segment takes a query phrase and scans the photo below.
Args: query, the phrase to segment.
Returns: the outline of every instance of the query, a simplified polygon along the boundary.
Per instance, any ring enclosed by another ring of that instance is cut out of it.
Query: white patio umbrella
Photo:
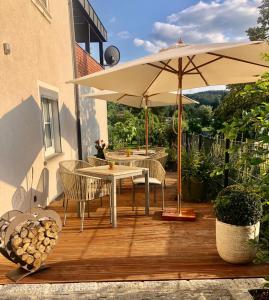
[[[97,91],[83,96],[88,97],[96,99],[99,99],[119,104],[123,104],[129,106],[137,108],[145,107],[145,131],[146,153],[147,156],[148,152],[148,131],[149,133],[148,124],[149,120],[148,113],[148,108],[153,107],[159,107],[173,105],[177,105],[177,93],[167,92],[169,93],[161,93],[150,95],[145,96],[147,97],[133,95],[125,93],[122,93],[105,90],[101,90]],[[198,102],[187,97],[183,95],[182,98],[182,105],[191,104],[197,104]]]
[[[264,61],[262,54],[269,52],[268,42],[258,41],[242,42],[221,43],[186,45],[181,42],[174,46],[154,54],[144,57],[89,75],[70,81],[78,84],[92,87],[145,96],[157,93],[178,90],[178,171],[177,198],[178,200],[177,213],[170,217],[181,220],[185,220],[185,216],[181,207],[181,149],[182,105],[182,89],[190,89],[204,86],[256,82],[261,74],[268,70],[269,63]],[[192,216],[189,220],[194,220]],[[188,214],[186,214],[186,219],[188,218]]]

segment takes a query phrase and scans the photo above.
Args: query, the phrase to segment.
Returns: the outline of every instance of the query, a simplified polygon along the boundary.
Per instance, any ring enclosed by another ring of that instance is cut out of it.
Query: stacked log
[[[29,271],[34,271],[40,268],[40,267],[44,262],[47,258],[47,256],[51,251],[54,247],[58,238],[58,234],[59,230],[58,226],[54,220],[46,219],[48,220],[29,220],[17,226],[11,236],[9,242],[6,246],[8,253],[12,260],[18,264],[18,266],[23,268]],[[4,231],[1,230],[2,234]]]

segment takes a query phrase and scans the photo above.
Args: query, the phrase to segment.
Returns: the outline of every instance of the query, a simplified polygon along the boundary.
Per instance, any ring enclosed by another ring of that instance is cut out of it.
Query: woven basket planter
[[[250,262],[254,259],[255,255],[255,251],[248,241],[251,239],[258,239],[259,235],[260,226],[260,222],[257,223],[251,226],[239,226],[227,224],[216,220],[216,239],[217,249],[219,254],[222,259],[230,263],[241,264]]]

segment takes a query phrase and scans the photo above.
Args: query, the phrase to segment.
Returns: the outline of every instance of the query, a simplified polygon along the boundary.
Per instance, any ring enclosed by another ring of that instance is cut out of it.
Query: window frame
[[[31,0],[32,2],[44,17],[50,22],[51,22],[52,16],[51,18],[50,9],[50,0],[44,0],[46,1],[46,5],[42,0]]]
[[[54,122],[53,109],[53,102],[51,102],[55,100],[51,100],[45,97],[41,97],[42,109],[42,117],[43,133],[43,137],[44,141],[45,155],[48,156],[56,153],[55,142]],[[50,129],[50,134],[51,146],[49,147],[47,147],[47,142],[46,129],[46,125],[49,125]],[[48,109],[49,121],[46,121],[45,115],[44,104],[46,103]]]
[[[42,133],[43,145],[45,160],[56,155],[62,153],[61,133],[61,129],[59,109],[59,96],[58,89],[50,87],[50,86],[42,84],[43,85],[39,85],[39,95],[41,110],[41,123]],[[52,145],[49,147],[46,146],[46,134],[45,127],[46,125],[44,111],[44,104],[45,100],[48,104],[48,108],[49,108],[51,136]]]

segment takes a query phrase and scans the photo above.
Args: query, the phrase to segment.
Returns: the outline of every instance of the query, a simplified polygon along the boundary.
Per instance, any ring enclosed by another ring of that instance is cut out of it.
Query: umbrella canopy
[[[257,80],[260,74],[268,70],[269,63],[263,60],[262,53],[269,52],[269,47],[267,42],[252,42],[226,43],[188,45],[182,44],[163,51],[116,66],[90,75],[73,80],[71,82],[96,88],[129,93],[135,95],[147,95],[164,92],[177,90],[178,84],[178,74],[179,68],[178,59],[182,57],[181,70],[183,74],[182,87],[188,89],[212,85],[220,85],[253,82]]]
[[[176,90],[179,91],[178,96],[178,179],[177,191],[178,205],[177,211],[180,218],[182,217],[181,202],[182,195],[181,192],[182,187],[181,182],[181,146],[182,116],[183,109],[182,96],[182,89],[190,89],[205,86],[255,82],[259,79],[260,75],[268,70],[269,66],[269,62],[264,62],[262,53],[269,53],[269,46],[267,42],[259,41],[204,44],[186,45],[180,41],[177,45],[171,47],[157,53],[116,66],[112,68],[70,81],[77,84],[84,85],[101,89],[105,89],[142,96],[146,97],[153,94]]]
[[[178,98],[177,93],[172,93],[172,92],[156,94],[144,97],[145,96],[138,96],[125,93],[121,93],[105,90],[101,91],[97,91],[93,93],[87,94],[83,97],[87,97],[104,100],[110,102],[127,105],[133,107],[139,108],[146,107],[145,126],[145,130],[146,152],[146,156],[148,153],[148,118],[148,107],[158,107],[172,105],[177,105]],[[198,102],[189,98],[185,96],[182,96],[182,101],[183,105],[188,104],[197,104]]]
[[[88,94],[84,95],[84,97],[88,97],[98,99],[104,100],[106,101],[138,108],[147,107],[158,107],[172,105],[177,105],[177,93],[170,92],[166,93],[160,93],[148,96],[147,98],[142,96],[138,96],[126,93],[109,91],[107,90],[101,90]],[[198,102],[187,97],[183,95],[182,98],[183,105],[188,104],[197,104]]]

